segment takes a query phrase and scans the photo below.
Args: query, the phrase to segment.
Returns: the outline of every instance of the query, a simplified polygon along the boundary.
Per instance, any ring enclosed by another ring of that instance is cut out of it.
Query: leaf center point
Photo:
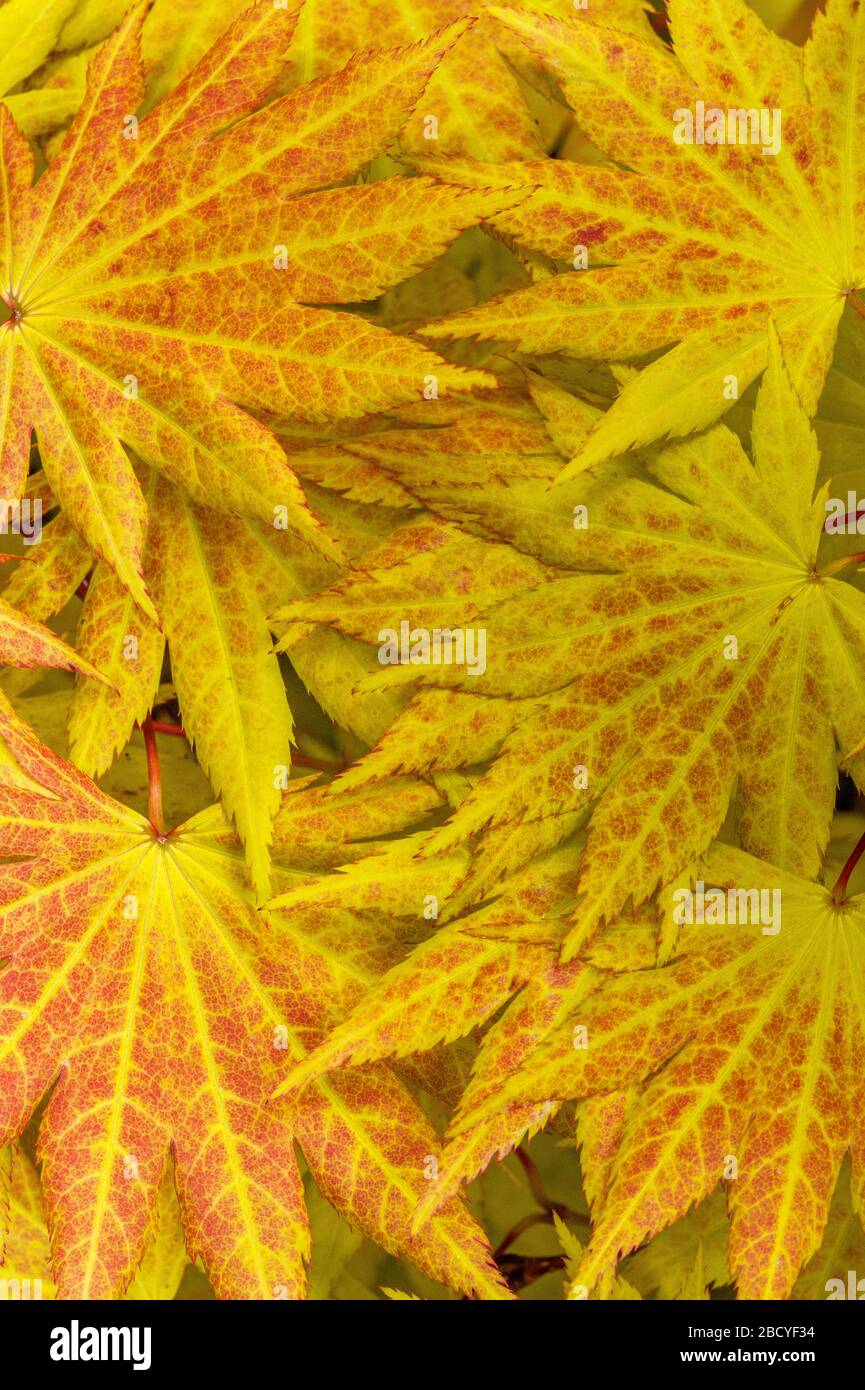
[[[13,291],[7,290],[0,295],[3,303],[6,307],[8,311],[8,316],[7,323],[13,326],[17,325],[22,322],[24,315],[24,308],[20,301]]]

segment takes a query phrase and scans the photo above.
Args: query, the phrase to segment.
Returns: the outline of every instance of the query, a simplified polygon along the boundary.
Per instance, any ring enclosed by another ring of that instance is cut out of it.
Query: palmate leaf
[[[433,1277],[484,1297],[507,1297],[478,1228],[457,1203],[428,1234],[412,1235],[411,1220],[424,1186],[424,1162],[437,1148],[436,1135],[402,1082],[380,1066],[316,1086],[295,1113],[264,1105],[286,1050],[297,1059],[371,981],[369,944],[346,922],[341,949],[298,918],[266,919],[254,911],[234,837],[216,807],[164,837],[43,746],[5,706],[0,707],[0,734],[27,782],[0,788],[3,874],[0,946],[5,965],[0,981],[0,1136],[5,1143],[20,1133],[43,1094],[54,1085],[40,1128],[39,1151],[53,1243],[53,1270],[60,1296],[105,1297],[121,1293],[133,1276],[152,1232],[159,1190],[171,1150],[190,1258],[201,1257],[218,1296],[243,1298],[302,1297],[309,1242],[300,1176],[291,1143],[297,1138],[320,1189],[351,1221],[391,1251],[409,1257]],[[277,843],[287,878],[323,869],[339,840],[344,860],[353,839],[387,835],[429,812],[440,800],[432,789],[407,783],[379,796],[364,793],[323,806],[320,792],[301,788],[289,796]]]
[[[654,925],[651,909],[600,934],[586,959],[564,965],[522,957],[533,978],[488,1031],[450,1132],[438,1180],[418,1210],[418,1223],[487,1165],[548,1121],[565,1100],[584,1100],[580,1131],[584,1171],[593,1193],[594,1233],[580,1269],[573,1274],[573,1296],[609,1281],[619,1260],[680,1220],[727,1178],[730,1271],[742,1298],[808,1297],[815,1280],[845,1276],[844,1250],[861,1246],[862,1098],[858,1064],[865,941],[865,910],[861,893],[845,900],[820,883],[806,881],[729,846],[717,845],[693,876],[720,890],[753,888],[780,894],[779,929],[711,922],[681,928],[672,963],[652,968]],[[302,1086],[326,1068],[427,1047],[442,1030],[441,1010],[420,1007],[452,990],[448,1018],[466,1030],[490,1016],[509,986],[499,973],[520,939],[530,940],[515,899],[504,898],[495,922],[497,904],[440,930],[440,945],[427,942],[379,983],[342,1027],[288,1079]],[[675,1297],[687,1235],[680,1232],[666,1254],[652,1246],[633,1265],[642,1286],[662,1281],[666,1297]],[[715,1280],[724,1274],[716,1222],[707,1206],[696,1233],[707,1245]],[[459,931],[464,942],[477,934],[476,972],[450,956]],[[852,1154],[852,1211],[837,1183],[846,1151]],[[820,1248],[826,1231],[826,1242],[797,1294],[793,1288],[804,1265]]]
[[[534,550],[552,569],[528,571],[522,596],[504,546],[465,537],[461,547],[447,524],[419,520],[369,555],[364,573],[348,577],[322,596],[282,610],[297,623],[316,619],[369,642],[401,623],[486,629],[486,671],[472,674],[465,665],[383,665],[375,687],[415,682],[458,690],[459,702],[430,694],[409,706],[370,757],[348,776],[350,786],[388,770],[442,770],[492,757],[491,764],[425,852],[433,855],[477,836],[469,881],[480,901],[512,870],[572,835],[590,811],[589,834],[576,877],[581,901],[568,953],[631,898],[638,904],[674,878],[716,836],[732,802],[743,844],[756,854],[810,877],[818,872],[833,812],[838,760],[861,743],[865,597],[819,557],[825,494],[811,500],[818,467],[816,444],[775,345],[753,418],[754,465],[726,427],[651,455],[646,475],[629,466],[550,495],[540,480],[491,483],[474,505],[483,529],[514,544],[514,563],[525,565]],[[403,439],[407,459],[397,475],[416,491],[427,461]],[[445,510],[452,485],[448,478],[421,489],[432,505]],[[588,526],[575,531],[570,518],[574,504],[587,508]],[[470,483],[454,493],[456,509],[473,493]]]
[[[140,575],[145,507],[124,444],[198,500],[272,520],[277,506],[315,544],[332,551],[275,439],[248,411],[310,421],[357,415],[421,397],[431,375],[442,393],[453,385],[487,384],[487,377],[447,365],[424,349],[349,314],[307,306],[372,297],[440,251],[462,228],[481,217],[490,199],[454,201],[410,181],[309,191],[350,177],[393,139],[440,58],[465,26],[403,51],[369,55],[254,112],[280,72],[297,15],[261,1],[238,20],[173,93],[136,126],[129,123],[143,96],[137,37],[145,9],[135,9],[90,62],[87,96],[56,157],[32,189],[33,161],[9,114],[0,109],[4,197],[0,284],[9,315],[0,329],[0,436],[3,442],[2,488],[11,497],[23,490],[33,426],[50,484],[63,510],[152,618],[156,615]],[[308,259],[291,261],[293,246]]]
[[[158,691],[167,639],[173,681],[186,734],[243,841],[253,882],[260,897],[268,896],[271,828],[293,752],[292,713],[270,637],[267,616],[286,600],[322,587],[340,571],[291,533],[246,517],[232,517],[197,505],[154,470],[138,470],[148,518],[142,557],[144,577],[164,616],[162,631],[143,613],[109,567],[95,559],[61,513],[48,522],[30,560],[19,565],[5,591],[7,602],[44,620],[62,609],[91,570],[75,640],[77,659],[97,667],[105,679],[100,683],[79,678],[69,718],[68,743],[71,760],[91,777],[101,778],[151,709]],[[315,631],[295,644],[290,657],[300,678],[335,721],[373,743],[405,701],[398,696],[370,695],[360,701],[349,692],[371,668],[364,649],[337,634]],[[354,533],[351,505],[339,503],[326,516],[328,527],[351,552],[366,536]]]
[[[784,916],[777,934],[756,925],[703,925],[682,928],[675,962],[658,970],[618,975],[576,1003],[573,1014],[539,1044],[497,1101],[488,1093],[475,1109],[469,1087],[457,1130],[481,1124],[485,1110],[574,1097],[646,1080],[629,1121],[581,1274],[590,1285],[622,1255],[681,1215],[713,1189],[732,1155],[739,1173],[729,1184],[730,1264],[741,1298],[787,1297],[802,1265],[819,1247],[844,1153],[853,1154],[854,1205],[859,1209],[862,1155],[861,1088],[857,1062],[865,922],[861,894],[840,903],[824,885],[807,882],[726,846],[718,846],[705,864],[705,881],[722,889],[752,885],[780,892]],[[588,1047],[574,1047],[574,1023],[587,1028]]]
[[[708,6],[670,0],[673,54],[574,14],[570,20],[492,9],[552,69],[585,132],[618,166],[589,167],[548,161],[547,170],[523,169],[521,179],[541,177],[541,190],[510,227],[515,237],[562,265],[572,265],[576,246],[587,247],[590,268],[552,276],[524,290],[429,328],[431,337],[476,335],[515,342],[524,351],[624,360],[671,347],[628,385],[582,449],[574,466],[597,462],[668,434],[679,436],[712,423],[767,365],[769,320],[776,322],[795,384],[809,413],[813,413],[830,363],[836,330],[847,299],[865,280],[865,248],[861,200],[863,8],[834,0],[816,18],[804,52],[768,31],[744,0],[715,0]],[[708,108],[781,112],[781,142],[777,154],[765,156],[759,143],[713,144],[674,142],[674,112],[695,109],[699,100]]]
[[[699,1299],[734,1282],[741,1297],[819,1297],[857,1261],[863,1237],[859,1063],[862,900],[832,889],[841,837],[826,852],[840,765],[863,786],[865,591],[853,540],[823,533],[825,498],[858,488],[859,393],[859,269],[859,14],[833,0],[807,46],[795,5],[675,0],[648,15],[641,0],[518,0],[508,8],[464,3],[209,2],[81,0],[56,24],[62,3],[28,8],[21,85],[0,114],[0,496],[39,498],[51,519],[2,594],[0,654],[74,669],[75,681],[9,670],[2,689],[59,753],[67,714],[71,767],[0,704],[0,1204],[51,1297],[172,1297],[191,1258],[223,1298],[422,1296],[506,1298],[526,1284],[507,1238],[525,1212],[504,1196],[527,1139],[559,1156],[525,1187],[526,1210],[564,1198],[580,1236],[560,1225],[570,1297]],[[676,146],[674,110],[695,104],[781,109],[782,148]],[[728,887],[778,886],[783,926],[680,926],[671,904],[698,876]],[[155,705],[176,695],[187,740],[165,740],[189,783],[162,762],[176,830],[164,833],[129,736]],[[483,630],[482,669],[384,661],[381,638],[400,626]],[[334,780],[287,778],[294,737],[313,766],[352,765]],[[447,363],[417,342],[432,318],[431,334],[460,339]],[[560,1263],[551,1229],[520,1246]],[[80,108],[71,129],[27,145]],[[560,1294],[555,1274],[523,1296]],[[840,317],[840,349],[817,408]]]

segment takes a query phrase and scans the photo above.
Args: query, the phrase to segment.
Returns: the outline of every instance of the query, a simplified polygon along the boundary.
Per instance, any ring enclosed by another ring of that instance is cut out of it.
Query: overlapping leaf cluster
[[[818,1298],[861,1252],[865,911],[854,875],[865,742],[865,605],[856,544],[862,427],[864,18],[855,4],[748,6],[744,0],[518,4],[146,3],[70,0],[34,7],[3,0],[0,75],[0,496],[45,518],[39,544],[5,546],[15,559],[0,604],[0,1180],[5,1288],[39,1278],[44,1296],[168,1298],[208,1282],[219,1298],[560,1297],[586,1298],[702,1298],[723,1285],[746,1297]],[[781,145],[675,143],[672,113],[696,105],[779,111]],[[697,887],[779,894],[781,922],[682,920],[674,906]],[[382,661],[385,633],[483,632],[484,662]],[[827,531],[827,503],[853,495],[844,532]],[[157,746],[170,822],[159,809]]]

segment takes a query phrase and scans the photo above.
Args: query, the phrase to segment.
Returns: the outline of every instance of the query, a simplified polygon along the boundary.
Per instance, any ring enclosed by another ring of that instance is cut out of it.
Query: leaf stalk
[[[156,740],[156,731],[153,720],[148,716],[141,725],[145,745],[148,779],[148,814],[151,825],[158,836],[165,837],[165,829],[159,756]]]
[[[822,569],[819,573],[819,578],[826,578],[838,572],[849,565],[865,562],[865,552],[858,552],[850,555],[841,557],[831,562]]]
[[[854,870],[865,850],[865,832],[863,832],[843,867],[832,890],[832,897],[835,903],[839,905],[845,900],[847,885]]]

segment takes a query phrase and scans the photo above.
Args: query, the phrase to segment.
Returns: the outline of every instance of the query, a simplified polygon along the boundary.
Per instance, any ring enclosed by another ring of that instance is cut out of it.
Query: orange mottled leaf
[[[57,501],[94,551],[112,567],[144,613],[157,620],[141,571],[147,510],[127,450],[165,473],[195,500],[271,520],[278,508],[312,545],[334,553],[279,445],[255,414],[303,422],[348,417],[422,398],[431,378],[442,394],[452,386],[486,385],[488,378],[447,364],[422,347],[344,311],[308,306],[368,299],[436,255],[464,228],[492,209],[491,195],[459,194],[398,179],[389,187],[315,188],[344,182],[385,148],[417,101],[438,61],[466,26],[461,23],[409,48],[354,57],[347,67],[261,106],[282,67],[298,14],[262,0],[239,17],[172,92],[141,120],[134,116],[143,94],[138,35],[147,6],[136,6],[90,60],[85,100],[50,165],[33,184],[33,157],[6,109],[0,110],[3,187],[0,286],[6,317],[0,328],[0,417],[4,474],[16,494],[23,488],[31,429]]]
[[[19,719],[0,708],[0,734],[28,782],[0,787],[0,849],[10,859],[3,876],[0,949],[8,964],[0,981],[0,1130],[5,1142],[21,1131],[47,1089],[52,1091],[40,1126],[39,1149],[59,1296],[106,1297],[124,1292],[155,1228],[159,1190],[171,1152],[189,1256],[202,1259],[219,1296],[263,1299],[303,1296],[309,1235],[293,1141],[299,1141],[321,1190],[354,1222],[389,1249],[407,1255],[434,1277],[488,1297],[506,1296],[479,1229],[456,1202],[430,1232],[413,1236],[410,1222],[424,1185],[424,1157],[437,1149],[436,1135],[407,1089],[382,1066],[313,1087],[299,1112],[267,1105],[286,1048],[298,1056],[318,1039],[341,1001],[357,995],[357,965],[332,963],[329,945],[287,920],[284,930],[255,911],[235,837],[215,807],[166,835],[98,790],[87,778],[39,744]],[[410,785],[388,796],[390,823],[420,814],[422,805]],[[365,795],[344,823],[345,834],[370,824]],[[332,971],[331,989],[311,995],[307,983],[327,967]]]
[[[587,13],[561,16],[493,6],[492,14],[515,34],[559,83],[582,129],[607,158],[604,165],[548,163],[533,201],[496,225],[554,262],[558,271],[528,287],[429,327],[431,338],[472,336],[515,343],[522,351],[622,360],[667,350],[630,382],[573,459],[581,468],[667,435],[682,436],[713,423],[767,366],[773,320],[808,414],[813,414],[831,361],[838,323],[850,294],[865,281],[865,244],[862,237],[862,6],[838,2],[817,16],[804,51],[769,30],[745,0],[719,0],[710,7],[672,0],[668,8],[673,51]],[[724,126],[721,136],[711,124],[717,111]]]

